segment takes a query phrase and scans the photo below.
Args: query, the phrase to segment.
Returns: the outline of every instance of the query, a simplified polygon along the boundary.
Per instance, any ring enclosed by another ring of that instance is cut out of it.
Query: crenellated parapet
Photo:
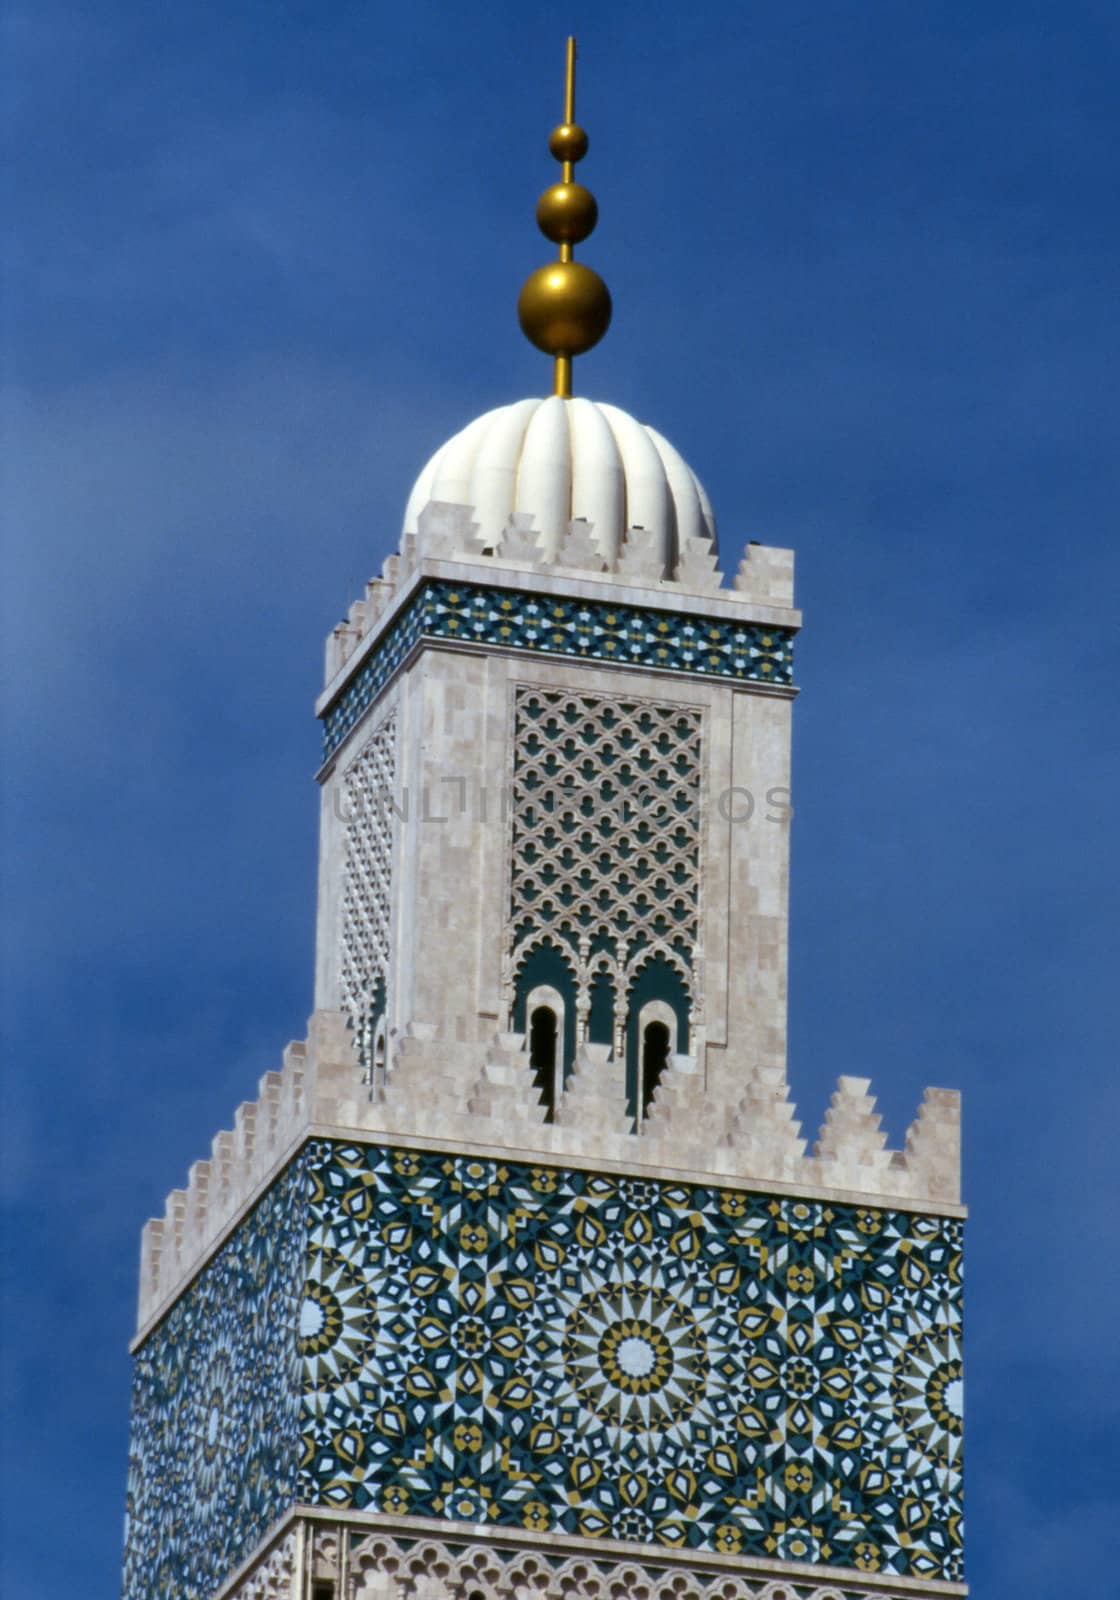
[[[714,540],[705,532],[686,536],[667,553],[655,530],[632,525],[623,532],[615,554],[605,555],[591,523],[581,517],[570,520],[562,537],[552,549],[545,545],[530,513],[512,513],[496,542],[485,544],[472,505],[432,501],[419,513],[416,531],[403,534],[398,551],[384,559],[380,575],[371,579],[327,640],[325,682],[331,688],[365,641],[377,636],[422,563],[444,562],[476,566],[481,581],[501,584],[511,577],[562,580],[569,590],[574,579],[587,586],[586,594],[610,601],[620,599],[619,589],[634,589],[636,599],[648,603],[655,595],[662,606],[678,597],[693,603],[715,600],[732,617],[795,627],[798,619],[779,614],[793,611],[793,551],[749,543],[730,586],[725,587]]]
[[[266,1072],[260,1079],[258,1097],[237,1107],[232,1128],[218,1133],[212,1141],[210,1157],[192,1164],[185,1187],[171,1191],[162,1217],[150,1219],[142,1229],[138,1323],[142,1327],[185,1286],[214,1248],[258,1197],[306,1133],[314,1103],[314,1087],[332,1053],[344,1055],[344,1070],[355,1070],[351,1041],[343,1018],[319,1013],[310,1024],[308,1041],[291,1042],[284,1052],[282,1070]]]
[[[142,1326],[160,1304],[190,1277],[195,1267],[249,1201],[287,1149],[303,1124],[303,1088],[306,1048],[302,1043],[291,1043],[285,1052],[282,1071],[265,1073],[260,1080],[258,1099],[238,1106],[232,1129],[220,1131],[212,1140],[211,1157],[192,1164],[185,1187],[170,1192],[163,1217],[150,1219],[142,1230],[138,1321]]]
[[[929,1088],[901,1150],[889,1150],[866,1079],[841,1076],[812,1153],[808,1153],[787,1087],[744,1069],[726,1093],[706,1084],[696,1057],[673,1058],[638,1132],[625,1112],[621,1064],[604,1044],[582,1043],[551,1122],[521,1033],[447,1039],[434,1025],[413,1024],[393,1048],[385,1073],[371,1085],[360,1070],[347,1020],[341,1013],[319,1012],[311,1020],[308,1040],[287,1046],[282,1070],[263,1075],[257,1100],[239,1106],[232,1128],[215,1136],[210,1158],[193,1164],[185,1186],[170,1193],[163,1217],[149,1221],[142,1233],[139,1322],[142,1327],[180,1290],[304,1138],[318,1129],[499,1151],[521,1158],[575,1165],[605,1163],[638,1171],[707,1174],[722,1181],[809,1193],[831,1193],[894,1204],[957,1206],[960,1196],[960,1101],[956,1091]]]
[[[423,1132],[432,1137],[576,1163],[607,1161],[639,1168],[707,1173],[725,1180],[876,1198],[889,1203],[960,1204],[960,1096],[955,1090],[929,1088],[900,1150],[889,1150],[867,1079],[841,1077],[811,1153],[784,1078],[733,1065],[730,1084],[708,1084],[696,1057],[674,1056],[657,1089],[639,1132],[624,1110],[623,1067],[606,1046],[584,1041],[549,1122],[522,1034],[496,1034],[489,1042],[442,1039],[434,1025],[412,1025],[400,1043],[390,1070],[372,1098],[352,1097],[335,1106],[364,1129],[398,1135]]]
[[[443,1039],[434,1025],[413,1024],[398,1044],[389,1071],[373,1093],[358,1086],[356,1073],[331,1069],[348,1087],[347,1099],[318,1100],[319,1122],[350,1125],[395,1136],[424,1134],[432,1138],[558,1161],[620,1163],[632,1168],[707,1173],[724,1180],[848,1194],[894,1202],[959,1203],[959,1095],[950,1090],[930,1088],[900,1150],[889,1150],[865,1080],[841,1077],[814,1149],[809,1153],[786,1082],[744,1068],[727,1091],[706,1083],[696,1057],[673,1057],[638,1131],[625,1111],[622,1064],[605,1045],[583,1042],[550,1122],[522,1034],[500,1033],[488,1040]]]
[[[917,1117],[908,1129],[903,1150],[889,1151],[868,1079],[842,1076],[834,1093],[814,1149],[814,1166],[827,1186],[884,1195],[960,1203],[960,1096],[957,1091],[928,1087]]]

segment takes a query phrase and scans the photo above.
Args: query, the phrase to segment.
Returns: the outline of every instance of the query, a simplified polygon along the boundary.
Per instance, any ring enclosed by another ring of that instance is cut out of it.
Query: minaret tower
[[[589,143],[575,119],[575,48],[569,40],[563,121],[549,139],[562,175],[539,199],[537,219],[559,258],[528,277],[517,308],[524,333],[554,360],[553,393],[482,414],[433,454],[409,497],[398,545],[327,644],[315,1000],[307,1041],[294,1044],[143,1235],[124,1593],[127,1600],[519,1600],[528,1596],[694,1600],[860,1600],[962,1595],[958,1096],[929,1089],[901,1151],[887,1151],[866,1079],[841,1078],[817,1141],[809,1150],[787,1091],[785,1045],[793,610],[791,552],[751,543],[725,585],[712,507],[696,475],[663,436],[611,405],[573,396],[573,361],[606,333],[612,305],[604,282],[573,255],[595,226],[596,201],[573,174]]]

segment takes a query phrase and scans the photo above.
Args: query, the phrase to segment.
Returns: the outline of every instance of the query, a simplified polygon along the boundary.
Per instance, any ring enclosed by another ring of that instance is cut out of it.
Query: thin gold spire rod
[[[566,63],[564,113],[564,123],[571,126],[575,121],[575,104],[576,40],[574,36],[569,36],[566,45]]]
[[[577,53],[576,38],[569,35],[566,46],[566,54],[563,127],[575,126],[576,57]],[[574,160],[568,157],[561,162],[561,181],[563,185],[572,185],[574,177]],[[559,244],[559,260],[564,261],[572,260],[572,243],[563,239]],[[566,388],[559,388],[559,377],[554,392],[559,395],[570,396],[570,380],[571,368],[569,359],[566,369],[567,374]],[[557,364],[563,358],[556,357]]]
[[[574,165],[587,153],[587,133],[575,122],[576,39],[567,38],[563,123],[554,129],[549,141],[550,152],[561,164],[561,181],[542,192],[537,207],[537,222],[544,235],[558,245],[558,261],[534,271],[522,287],[517,309],[522,330],[533,344],[554,357],[554,394],[564,399],[572,396],[572,358],[592,348],[608,329],[612,310],[609,292],[597,273],[573,259],[573,246],[589,236],[597,223],[597,205],[591,192],[574,180]]]

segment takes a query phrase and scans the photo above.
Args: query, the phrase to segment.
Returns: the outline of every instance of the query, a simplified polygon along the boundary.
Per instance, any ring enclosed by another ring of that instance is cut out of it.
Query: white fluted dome
[[[403,533],[415,534],[419,516],[430,501],[470,505],[482,544],[496,550],[514,513],[523,513],[540,536],[540,557],[552,560],[572,520],[585,518],[604,561],[612,568],[628,528],[641,527],[656,534],[659,551],[666,564],[674,564],[687,538],[707,538],[716,552],[716,522],[704,488],[681,456],[659,433],[615,407],[585,399],[526,399],[485,413],[447,441],[428,462],[416,482],[406,508]]]

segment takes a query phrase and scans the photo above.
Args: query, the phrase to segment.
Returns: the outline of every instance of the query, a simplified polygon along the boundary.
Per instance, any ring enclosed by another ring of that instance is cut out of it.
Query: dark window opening
[[[311,1588],[311,1600],[335,1600],[335,1586],[332,1580],[313,1580]]]
[[[540,1091],[541,1101],[545,1107],[545,1123],[554,1122],[556,1104],[556,1068],[558,1033],[556,1012],[549,1006],[538,1006],[533,1011],[530,1019],[529,1042],[530,1064],[533,1071],[534,1083]]]
[[[646,1025],[643,1033],[641,1071],[641,1116],[646,1116],[669,1060],[670,1036],[668,1027],[662,1022],[653,1021]]]

